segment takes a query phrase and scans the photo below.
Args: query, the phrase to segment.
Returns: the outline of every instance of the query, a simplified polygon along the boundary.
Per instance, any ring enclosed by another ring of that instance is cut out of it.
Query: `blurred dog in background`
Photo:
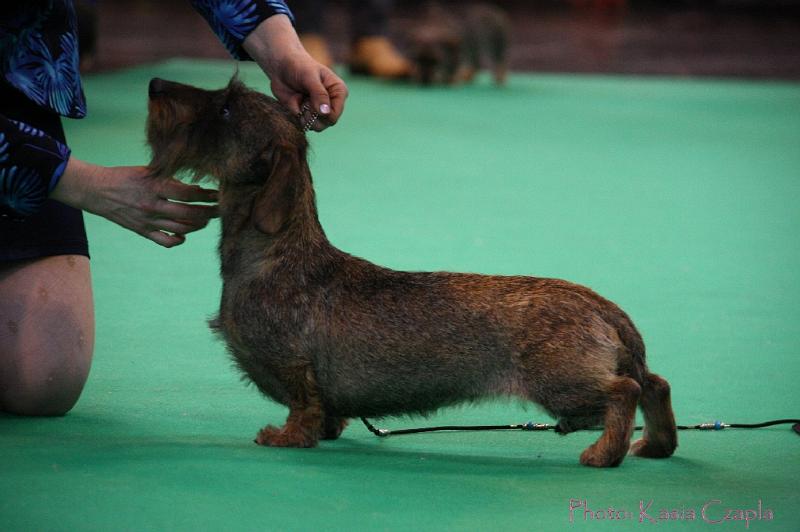
[[[484,61],[490,66],[495,83],[500,86],[505,83],[508,69],[507,58],[510,24],[507,14],[498,7],[483,3],[469,5],[459,13],[453,13],[438,3],[431,3],[426,8],[421,20],[408,32],[409,56],[413,63],[412,80],[424,85],[437,84],[458,84],[472,81]]]

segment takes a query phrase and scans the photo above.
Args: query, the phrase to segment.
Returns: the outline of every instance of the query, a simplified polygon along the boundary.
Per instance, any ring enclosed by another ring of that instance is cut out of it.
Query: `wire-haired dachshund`
[[[350,418],[429,413],[445,406],[506,395],[538,403],[557,419],[561,434],[602,424],[603,434],[579,457],[582,464],[601,467],[620,465],[627,452],[645,457],[669,457],[678,444],[668,382],[647,370],[643,340],[625,311],[588,288],[562,280],[520,276],[496,276],[462,273],[393,271],[348,254],[330,244],[318,219],[303,123],[274,99],[249,89],[236,79],[220,90],[205,90],[154,78],[150,83],[147,137],[152,150],[151,168],[154,176],[171,176],[183,170],[218,181],[221,234],[219,246],[223,287],[218,318],[211,321],[240,368],[264,395],[290,408],[284,426],[266,426],[256,435],[258,444],[282,447],[314,447],[320,439],[337,439]],[[630,445],[637,404],[642,409],[646,425],[642,438]]]

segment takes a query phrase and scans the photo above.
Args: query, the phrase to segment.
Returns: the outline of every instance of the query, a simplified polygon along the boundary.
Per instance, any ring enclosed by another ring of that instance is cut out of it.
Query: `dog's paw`
[[[606,452],[599,448],[598,444],[593,444],[582,452],[580,459],[580,463],[587,466],[596,467],[618,467],[624,457],[617,457],[611,456]]]
[[[291,427],[277,427],[269,425],[259,431],[256,437],[255,441],[258,445],[276,447],[284,447],[307,448],[316,446],[317,440],[310,437],[301,430],[294,429]]]
[[[645,438],[640,438],[634,442],[631,446],[629,454],[647,458],[665,458],[671,456],[674,451],[674,446],[659,445]]]

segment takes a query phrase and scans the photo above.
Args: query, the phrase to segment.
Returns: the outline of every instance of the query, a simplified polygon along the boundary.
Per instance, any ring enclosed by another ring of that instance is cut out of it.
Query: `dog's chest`
[[[313,320],[312,302],[309,294],[279,279],[261,275],[257,275],[247,278],[236,277],[232,280],[224,280],[219,316],[220,326],[226,341],[233,350],[244,353],[257,353],[264,363],[269,363],[271,358],[282,358],[283,353],[300,351],[309,334]]]

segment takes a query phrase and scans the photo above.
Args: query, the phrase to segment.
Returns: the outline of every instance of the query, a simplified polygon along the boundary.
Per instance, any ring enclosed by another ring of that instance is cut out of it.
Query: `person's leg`
[[[0,218],[0,411],[23,415],[62,415],[71,409],[79,397],[88,374],[94,346],[94,319],[88,246],[82,212],[51,199],[46,201],[40,210],[21,221]],[[0,79],[0,114],[39,129],[62,143],[66,143],[60,116],[39,106]]]
[[[292,0],[290,7],[295,17],[295,28],[299,34],[309,33],[320,34],[324,33],[324,17],[328,3],[324,0]]]
[[[89,259],[82,255],[59,255],[28,260],[0,263],[0,411],[19,415],[46,416],[63,415],[71,409],[78,399],[88,376],[94,345],[94,316]]]
[[[290,7],[295,17],[295,27],[302,43],[307,52],[316,60],[325,66],[332,67],[334,62],[325,37],[325,30],[324,17],[328,6],[326,0],[293,0]]]
[[[352,32],[352,38],[353,42],[365,37],[380,36],[386,36],[388,32],[388,20],[392,10],[394,2],[391,0],[370,0],[361,2],[351,1],[349,7],[351,16]]]
[[[407,60],[397,49],[388,38],[388,22],[393,6],[393,0],[371,0],[364,2],[356,2],[351,0],[349,8],[352,27],[352,41],[350,63],[351,72],[390,79],[405,78],[410,74],[411,66]]]

